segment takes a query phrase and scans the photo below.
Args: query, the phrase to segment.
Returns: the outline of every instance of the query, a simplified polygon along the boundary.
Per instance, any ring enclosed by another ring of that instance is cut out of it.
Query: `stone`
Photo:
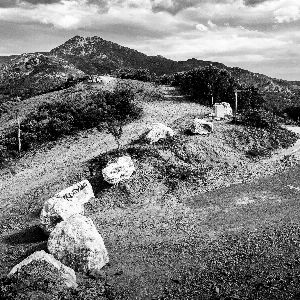
[[[231,117],[233,116],[233,112],[231,107],[229,103],[225,102],[220,103],[222,104],[225,110],[225,116]]]
[[[191,128],[192,133],[197,134],[204,135],[212,133],[214,128],[213,125],[213,123],[202,119],[195,118],[192,123]]]
[[[70,288],[77,288],[76,275],[73,269],[64,265],[59,261],[54,258],[51,254],[49,254],[42,250],[43,251],[38,251],[32,254],[24,260],[12,268],[12,269],[8,275],[8,277],[15,277],[19,278],[19,277],[37,274],[36,278],[29,278],[29,281],[37,280],[39,281],[43,278],[38,278],[46,271],[53,270],[57,272],[53,272],[55,275],[54,281],[62,283],[65,287]],[[28,278],[24,279],[28,280]],[[32,268],[34,271],[33,273]]]
[[[225,116],[225,107],[220,103],[216,103],[214,106],[215,119],[216,118],[218,118],[223,119]]]
[[[50,253],[57,259],[66,265],[72,268],[76,271],[82,272],[86,274],[97,274],[101,269],[105,265],[109,262],[109,257],[102,238],[91,219],[81,215],[74,215],[58,224],[49,237],[47,246]]]
[[[109,163],[102,171],[103,177],[105,181],[111,184],[116,184],[122,181],[127,180],[131,177],[135,170],[135,168],[132,160],[131,157],[127,156],[122,156],[124,157],[120,157],[114,162]]]
[[[146,136],[146,141],[147,139],[150,143],[151,144],[156,142],[162,139],[166,139],[166,138],[174,136],[175,133],[174,132],[171,128],[161,123],[154,123],[150,129]]]
[[[41,227],[46,234],[50,234],[58,223],[66,219],[75,214],[84,214],[84,209],[83,204],[71,198],[68,200],[64,198],[58,198],[54,197],[45,201],[43,208],[40,215]]]
[[[82,204],[86,203],[92,198],[94,198],[94,195],[92,187],[88,180],[84,180],[71,186],[65,189],[54,195],[54,197],[59,198],[63,198],[70,201],[71,200],[77,201],[81,203]]]

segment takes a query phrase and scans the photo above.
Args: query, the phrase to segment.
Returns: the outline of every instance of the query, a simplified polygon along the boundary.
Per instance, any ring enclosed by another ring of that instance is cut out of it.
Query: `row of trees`
[[[171,81],[172,85],[177,86],[184,94],[189,96],[194,101],[204,105],[211,105],[212,103],[227,102],[233,107],[235,106],[235,91],[240,89],[238,105],[239,110],[246,110],[250,109],[263,108],[265,102],[263,97],[256,88],[252,86],[248,87],[239,84],[231,75],[227,70],[210,66],[205,68],[189,70],[191,71],[177,73],[173,75]]]

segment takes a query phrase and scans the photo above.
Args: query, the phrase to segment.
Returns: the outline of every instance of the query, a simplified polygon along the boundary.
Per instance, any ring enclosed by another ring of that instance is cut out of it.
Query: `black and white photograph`
[[[0,300],[300,300],[300,0],[0,0]]]

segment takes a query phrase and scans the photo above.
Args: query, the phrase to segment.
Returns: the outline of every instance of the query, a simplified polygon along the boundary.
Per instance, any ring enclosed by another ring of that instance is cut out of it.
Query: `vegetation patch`
[[[112,129],[115,125],[124,124],[141,116],[142,112],[141,108],[135,104],[133,91],[127,89],[119,89],[112,91],[99,91],[82,96],[80,93],[74,94],[66,99],[41,104],[36,110],[32,112],[23,119],[20,125],[21,135],[21,147],[22,151],[27,151],[42,143],[56,140],[62,136],[71,134],[77,131],[96,127],[100,130],[107,128]],[[15,157],[18,153],[19,141],[18,139],[17,130],[10,129],[10,131],[3,134],[0,145],[2,162],[8,157]]]

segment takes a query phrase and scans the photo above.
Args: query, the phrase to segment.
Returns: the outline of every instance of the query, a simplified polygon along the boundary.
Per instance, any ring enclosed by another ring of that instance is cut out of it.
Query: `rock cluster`
[[[75,270],[86,274],[99,272],[103,266],[107,264],[109,260],[108,253],[106,249],[102,238],[91,219],[84,216],[84,203],[88,202],[94,195],[91,185],[86,179],[56,194],[45,202],[40,216],[41,226],[49,236],[47,245],[50,255],[44,251],[38,251],[34,253],[13,268],[8,275],[8,277],[17,277],[31,287],[31,281],[38,280],[40,285],[43,281],[46,286],[48,281],[51,280],[51,286],[70,288],[77,288]]]

